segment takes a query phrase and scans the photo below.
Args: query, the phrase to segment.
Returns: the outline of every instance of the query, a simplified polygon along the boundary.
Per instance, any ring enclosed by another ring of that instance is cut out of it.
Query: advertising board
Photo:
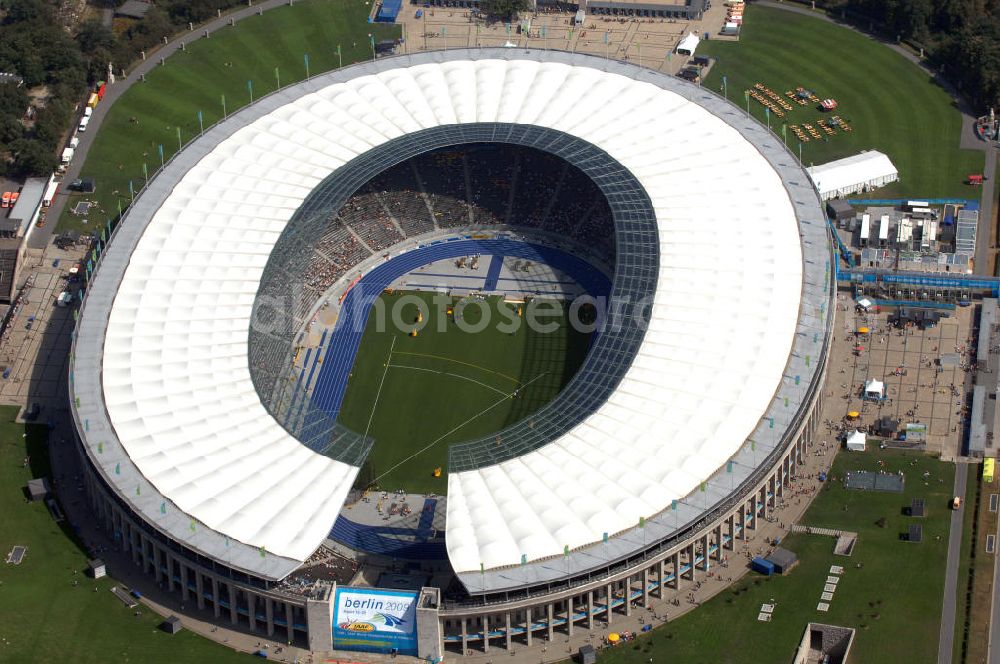
[[[333,631],[333,644],[336,649],[417,655],[416,608],[418,593],[378,589],[338,587],[336,591]]]

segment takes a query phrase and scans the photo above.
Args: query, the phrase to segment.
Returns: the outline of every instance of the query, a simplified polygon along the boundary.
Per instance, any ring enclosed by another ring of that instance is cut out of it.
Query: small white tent
[[[676,52],[681,55],[689,56],[694,55],[696,49],[700,41],[693,31],[680,40],[676,48]]]
[[[823,200],[866,191],[894,182],[899,179],[897,170],[886,154],[876,151],[867,151],[856,155],[817,166],[810,167],[807,170]]]
[[[872,378],[865,382],[863,398],[867,400],[880,400],[885,398],[885,387],[883,382]]]
[[[864,452],[866,448],[866,434],[856,429],[854,431],[849,433],[846,440],[846,447],[848,451],[857,451]]]

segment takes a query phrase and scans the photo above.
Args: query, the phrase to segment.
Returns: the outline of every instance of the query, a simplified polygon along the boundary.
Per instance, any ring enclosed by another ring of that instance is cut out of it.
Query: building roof
[[[610,399],[568,435],[523,457],[449,476],[447,539],[450,562],[459,573],[549,557],[628,529],[695,491],[731,458],[739,460],[728,478],[701,495],[705,510],[723,498],[777,447],[807,396],[818,363],[807,358],[826,333],[829,290],[822,277],[828,247],[820,204],[812,190],[795,191],[794,174],[778,173],[783,147],[755,123],[733,127],[744,120],[731,104],[673,77],[582,55],[499,49],[404,55],[329,74],[277,92],[208,131],[176,157],[133,206],[128,224],[122,224],[89,290],[76,341],[73,388],[82,401],[74,416],[87,420],[86,450],[105,479],[146,518],[185,545],[266,577],[286,574],[323,542],[359,469],[309,451],[272,418],[254,390],[247,367],[247,328],[264,265],[292,214],[330,173],[360,154],[403,134],[443,124],[494,122],[534,125],[564,131],[598,146],[634,174],[652,200],[660,230],[660,266],[652,317],[637,358]],[[801,234],[816,231],[815,280],[804,286]],[[803,292],[815,299],[799,315]],[[750,453],[751,434],[762,448]]]
[[[23,235],[25,230],[24,226],[29,223],[41,204],[48,181],[44,178],[28,178],[22,187],[19,198],[11,210],[8,219],[21,225],[18,235]]]
[[[872,150],[855,155],[816,166],[810,167],[807,170],[821,196],[825,198],[839,190],[887,177],[894,176],[898,177],[898,172],[886,154]]]

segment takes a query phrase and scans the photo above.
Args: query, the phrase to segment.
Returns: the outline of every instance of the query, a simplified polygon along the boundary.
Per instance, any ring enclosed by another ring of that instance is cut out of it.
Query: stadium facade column
[[[622,582],[624,604],[626,617],[631,616],[632,601],[631,597],[632,589],[632,576],[628,575]]]
[[[574,626],[573,615],[574,617],[574,599],[571,595],[566,601],[567,621],[567,635],[571,637],[573,636]]]
[[[155,579],[158,586],[162,583],[163,570],[162,569],[162,554],[161,550],[154,542],[150,541],[152,552],[153,563],[155,572]]]
[[[333,650],[332,630],[334,614],[334,603],[336,584],[332,584],[324,597],[312,598],[307,598],[305,609],[306,613],[305,619],[308,641],[308,649],[312,651],[329,651]]]
[[[483,652],[488,653],[490,648],[489,639],[489,616],[484,614],[481,618],[482,630]]]
[[[286,638],[289,644],[293,643],[295,638],[294,631],[294,617],[293,606],[291,603],[285,602]]]
[[[657,583],[657,590],[656,597],[661,600],[664,598],[665,591],[666,565],[666,558],[662,558],[658,564]]]
[[[511,651],[511,616],[509,610],[505,614],[505,647],[508,652]]]
[[[268,637],[273,637],[274,631],[273,601],[269,598],[265,597],[264,600],[265,604],[266,626],[266,632]]]
[[[167,569],[166,573],[167,579],[167,588],[169,592],[173,592],[175,588],[175,583],[173,571],[174,569],[174,559],[172,554],[165,551],[164,554],[164,562]]]
[[[724,526],[721,521],[715,528],[716,544],[716,548],[715,559],[721,562],[723,559],[724,537]]]
[[[552,643],[554,636],[554,602],[549,601],[546,606],[547,622],[547,643]]]
[[[180,574],[181,596],[183,602],[189,601],[190,597],[190,591],[188,585],[188,566],[181,562],[180,561],[179,568]]]
[[[462,617],[460,620],[461,629],[462,649],[462,656],[466,655],[468,652],[468,635],[466,618]]]
[[[673,570],[673,588],[678,591],[680,587],[680,551],[675,551],[671,557],[671,562]]]
[[[613,587],[611,583],[606,584],[606,621],[609,626],[613,621]]]
[[[219,618],[221,609],[220,602],[220,593],[219,582],[215,577],[211,577],[212,596],[213,608],[213,614],[216,619]],[[196,586],[198,590],[199,596],[203,598],[203,575],[199,572],[196,582]],[[202,600],[202,609],[204,600]]]
[[[256,594],[246,590],[244,591],[247,601],[247,609],[249,624],[249,628],[251,632],[257,632],[256,605]]]
[[[642,605],[644,608],[648,608],[650,604],[649,597],[649,568],[645,568],[642,573]]]
[[[150,563],[149,556],[149,550],[147,544],[147,539],[144,534],[140,533],[139,537],[142,569],[144,574],[149,574]]]
[[[532,608],[528,606],[525,610],[525,623],[526,645],[527,647],[531,647],[532,643]]]
[[[238,625],[238,614],[237,610],[238,600],[238,591],[231,582],[227,584],[229,603],[231,625]]]
[[[587,626],[588,630],[594,630],[594,616],[595,612],[594,603],[594,594],[593,590],[589,590],[587,597]]]
[[[131,545],[131,551],[133,563],[137,566],[141,564],[142,552],[142,543],[141,536],[136,528],[130,533]]]

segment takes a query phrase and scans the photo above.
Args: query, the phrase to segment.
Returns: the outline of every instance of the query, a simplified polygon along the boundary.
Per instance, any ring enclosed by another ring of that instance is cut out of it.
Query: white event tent
[[[898,171],[886,154],[876,151],[867,151],[856,155],[817,166],[809,167],[807,170],[823,201],[834,198],[867,191],[886,185],[899,179]]]

